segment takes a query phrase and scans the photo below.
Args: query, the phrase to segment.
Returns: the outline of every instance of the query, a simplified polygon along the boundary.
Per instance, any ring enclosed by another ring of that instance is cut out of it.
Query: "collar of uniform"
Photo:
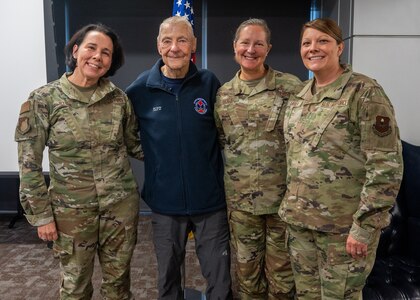
[[[251,89],[245,84],[242,82],[244,81],[239,78],[240,74],[240,70],[237,72],[231,83],[232,85],[233,91],[235,95],[244,94],[246,94],[250,96],[257,94],[266,90],[274,90],[275,88],[275,74],[272,68],[266,65],[265,65],[267,72],[266,74],[261,80],[255,87]]]
[[[101,78],[98,83],[98,86],[91,98],[90,101],[86,100],[80,99],[79,95],[79,91],[69,82],[68,78],[73,72],[69,72],[62,75],[60,79],[60,84],[64,93],[70,98],[81,102],[88,103],[92,104],[97,102],[104,98],[106,95],[116,89],[116,86],[112,82],[105,78]]]
[[[312,103],[316,103],[321,101],[325,98],[333,99],[337,100],[341,98],[342,93],[351,76],[353,73],[351,66],[343,63],[344,70],[342,74],[333,82],[323,88],[318,94],[312,95],[311,88],[314,83],[314,78],[308,81],[304,87],[296,96]]]

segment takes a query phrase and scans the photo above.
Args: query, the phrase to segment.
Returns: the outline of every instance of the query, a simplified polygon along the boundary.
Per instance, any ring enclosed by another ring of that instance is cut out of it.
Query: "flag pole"
[[[201,55],[202,61],[202,69],[207,69],[207,19],[207,0],[202,0],[202,51]]]

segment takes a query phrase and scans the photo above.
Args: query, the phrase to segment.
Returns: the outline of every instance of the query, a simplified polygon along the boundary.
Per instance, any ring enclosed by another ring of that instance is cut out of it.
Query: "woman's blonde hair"
[[[234,39],[234,43],[236,43],[239,38],[240,32],[247,26],[253,25],[260,26],[262,27],[266,34],[266,41],[268,45],[270,45],[271,39],[271,32],[266,21],[262,19],[252,18],[249,19],[244,21],[238,26],[238,27],[236,31]]]

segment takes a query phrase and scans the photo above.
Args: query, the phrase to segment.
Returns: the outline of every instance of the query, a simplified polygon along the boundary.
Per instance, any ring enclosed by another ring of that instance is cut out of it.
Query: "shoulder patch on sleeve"
[[[399,132],[393,112],[392,108],[390,106],[378,103],[371,103],[367,106],[366,119],[361,122],[361,145],[362,149],[367,150],[392,151],[397,151],[399,142]]]
[[[372,126],[373,132],[377,135],[381,137],[384,137],[392,133],[392,128],[390,125],[390,118],[385,116],[378,115],[377,114],[375,123]]]
[[[36,123],[34,106],[32,101],[28,100],[21,105],[21,109],[15,131],[15,141],[19,142],[25,140],[32,139],[38,135]]]
[[[29,118],[27,117],[20,117],[18,121],[18,125],[17,128],[20,133],[23,134],[27,133],[30,129],[31,127],[29,123]]]
[[[25,102],[21,105],[20,114],[22,114],[26,112],[30,111],[31,107],[31,104],[29,100]]]

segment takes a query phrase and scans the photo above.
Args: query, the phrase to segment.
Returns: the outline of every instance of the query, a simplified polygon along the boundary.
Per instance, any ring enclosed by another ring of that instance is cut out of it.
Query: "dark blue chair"
[[[363,299],[368,300],[393,300],[420,299],[420,146],[416,146],[403,141],[403,149],[404,171],[402,184],[395,204],[391,211],[392,217],[390,225],[383,230],[377,252],[377,256],[374,267],[367,280],[366,286],[363,291]]]

